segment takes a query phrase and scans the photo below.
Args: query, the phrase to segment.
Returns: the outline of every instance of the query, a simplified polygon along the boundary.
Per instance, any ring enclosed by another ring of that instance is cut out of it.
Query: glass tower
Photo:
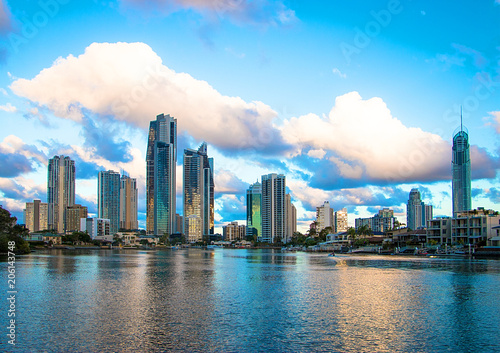
[[[75,202],[75,162],[68,157],[62,156],[56,156],[49,160],[48,167],[47,204],[48,202],[48,225],[49,229],[53,229],[59,233],[64,233],[66,228],[65,225],[65,211],[68,206],[73,206]]]
[[[98,218],[109,219],[110,221],[110,234],[113,235],[119,231],[120,221],[120,174],[111,170],[109,171],[101,171],[98,175]]]
[[[249,239],[255,240],[259,239],[262,235],[262,188],[260,183],[256,182],[250,186],[247,190],[246,196],[247,206],[247,222],[246,237]]]
[[[175,229],[176,199],[176,179],[177,139],[177,120],[169,115],[160,114],[155,121],[151,121],[150,123],[146,162],[147,171],[146,176],[146,189],[147,209],[146,226],[148,234],[162,235],[174,233]]]
[[[452,152],[452,189],[453,217],[459,212],[471,210],[471,171],[470,150],[468,132],[461,126],[459,131],[454,134]]]
[[[213,158],[208,158],[207,151],[207,144],[203,143],[197,151],[190,149],[185,149],[183,158],[184,178],[183,188],[184,206],[184,232],[186,239],[190,242],[208,241],[210,236],[214,234],[214,180],[213,173],[214,167],[213,162]]]
[[[262,236],[259,240],[264,242],[268,242],[272,243],[276,240],[280,240],[285,241],[286,237],[285,231],[286,223],[286,214],[285,193],[286,185],[285,176],[281,174],[280,175],[273,173],[274,174],[262,175]]]

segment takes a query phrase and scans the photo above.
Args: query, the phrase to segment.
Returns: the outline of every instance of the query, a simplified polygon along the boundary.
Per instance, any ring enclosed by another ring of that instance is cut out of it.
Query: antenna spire
[[[463,131],[462,120],[462,105],[461,108],[461,131]]]

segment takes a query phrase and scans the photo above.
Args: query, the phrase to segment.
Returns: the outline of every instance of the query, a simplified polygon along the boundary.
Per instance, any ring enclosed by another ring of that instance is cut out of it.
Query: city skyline
[[[273,173],[287,175],[287,190],[297,208],[298,230],[304,232],[315,217],[316,208],[328,199],[335,212],[347,207],[350,226],[357,217],[366,218],[390,206],[401,223],[405,223],[409,190],[419,188],[424,202],[433,205],[434,215],[452,216],[452,146],[454,130],[460,126],[460,105],[470,144],[472,208],[498,209],[500,202],[499,171],[500,98],[499,1],[465,2],[456,7],[425,1],[418,2],[388,1],[340,3],[250,2],[179,2],[173,7],[162,1],[147,6],[128,0],[81,3],[61,1],[33,2],[0,0],[0,63],[4,74],[0,76],[0,117],[3,128],[0,134],[0,203],[21,221],[26,202],[47,201],[47,160],[58,155],[70,156],[76,163],[76,204],[87,205],[89,214],[97,215],[97,174],[107,170],[123,171],[137,178],[139,226],[146,229],[146,156],[149,122],[162,112],[178,119],[178,147],[180,151],[206,142],[215,163],[214,220],[217,233],[230,221],[246,222],[246,190],[262,175]],[[182,214],[182,183],[176,182],[176,212]],[[175,174],[178,181],[182,178],[182,156],[178,153]]]

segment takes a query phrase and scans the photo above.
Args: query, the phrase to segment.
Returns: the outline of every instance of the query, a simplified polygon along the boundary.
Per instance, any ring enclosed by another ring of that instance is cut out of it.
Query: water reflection
[[[346,352],[499,351],[500,309],[500,262],[486,260],[407,258],[384,256],[343,256],[329,257],[325,254],[285,253],[269,250],[204,250],[191,249],[172,251],[50,251],[19,258],[19,334],[21,351],[67,351],[112,352],[142,351],[241,352],[269,351],[286,352]],[[0,352],[7,349],[5,342],[0,342]],[[0,262],[0,269],[5,272],[6,264]]]

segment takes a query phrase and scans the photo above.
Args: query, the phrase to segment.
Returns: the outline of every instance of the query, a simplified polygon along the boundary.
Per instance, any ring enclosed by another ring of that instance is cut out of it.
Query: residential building
[[[210,235],[214,235],[214,180],[213,173],[214,167],[213,162],[213,158],[209,158],[207,154],[207,143],[202,143],[198,150],[185,149],[183,161],[184,181],[183,185],[184,213],[184,233],[188,242],[194,242],[209,241]]]
[[[416,188],[412,188],[410,192],[408,201],[407,206],[407,227],[413,230],[420,229],[424,229],[427,225],[427,221],[433,219],[433,209],[431,205],[426,205],[421,199],[420,191]]]
[[[454,134],[452,150],[452,192],[453,214],[454,217],[460,212],[471,210],[471,170],[470,149],[468,131],[461,125],[460,130]]]
[[[452,219],[448,217],[439,217],[437,218],[428,220],[427,223],[426,236],[427,234],[427,243],[434,242],[438,244],[450,244],[451,240],[451,229]]]
[[[335,211],[334,216],[334,232],[337,233],[345,232],[349,229],[348,222],[348,213],[346,208],[342,208],[341,210],[337,211]]]
[[[48,203],[42,203],[41,200],[35,200],[32,202],[27,202],[26,207],[24,211],[24,223],[31,233],[49,229],[48,228]]]
[[[49,159],[48,166],[47,202],[48,204],[48,228],[54,230],[58,233],[65,233],[65,211],[68,206],[73,206],[75,202],[75,162],[69,157],[62,156],[55,156],[51,159]]]
[[[294,233],[296,232],[297,228],[297,213],[296,208],[291,201],[291,196],[290,194],[286,194],[285,198],[286,206],[286,221],[285,238],[284,243],[286,243],[290,242]]]
[[[176,214],[175,217],[175,226],[174,228],[176,233],[180,233],[183,234],[183,216]]]
[[[120,190],[121,186],[120,179],[120,174],[111,170],[107,171],[102,171],[98,173],[98,218],[109,219],[110,221],[110,231],[111,235],[116,234],[120,227]]]
[[[246,204],[247,220],[246,235],[247,239],[256,240],[262,236],[262,186],[258,181],[250,186],[246,193]]]
[[[134,230],[138,229],[138,195],[137,180],[126,175],[122,175],[120,179],[120,213],[119,228],[127,230]]]
[[[284,175],[280,174],[272,173],[273,174],[263,175],[261,180],[262,188],[262,235],[259,239],[259,241],[272,243],[276,241],[284,241],[286,238],[286,209],[285,200],[286,180]]]
[[[324,229],[328,227],[332,228],[333,230],[334,225],[334,221],[333,208],[330,207],[329,201],[324,201],[324,204],[321,206],[316,208],[316,213],[317,231],[320,232]]]
[[[394,216],[394,211],[385,207],[372,217],[366,218],[359,218],[355,219],[355,229],[358,230],[362,226],[366,225],[374,232],[386,232],[394,228],[396,222],[396,218]]]
[[[67,207],[65,211],[66,226],[65,233],[69,234],[73,232],[79,231],[81,227],[81,218],[88,218],[88,207],[77,204]]]
[[[452,245],[459,244],[475,244],[479,242],[487,243],[492,238],[496,236],[497,232],[497,228],[500,224],[500,216],[497,211],[489,210],[488,211],[481,207],[477,209],[459,212],[451,219],[451,241]]]
[[[113,236],[110,232],[110,219],[94,218],[82,218],[80,225],[80,231],[88,233],[92,240],[96,239],[109,241],[112,240]]]
[[[244,225],[239,225],[238,222],[232,222],[227,225],[223,227],[223,239],[226,241],[240,241],[245,239],[246,235],[246,226]]]
[[[169,235],[175,231],[176,197],[176,172],[177,150],[177,120],[169,115],[159,114],[155,121],[150,122],[146,162],[147,167],[146,180],[147,217],[146,222],[147,234],[152,234],[161,236],[165,233]]]

